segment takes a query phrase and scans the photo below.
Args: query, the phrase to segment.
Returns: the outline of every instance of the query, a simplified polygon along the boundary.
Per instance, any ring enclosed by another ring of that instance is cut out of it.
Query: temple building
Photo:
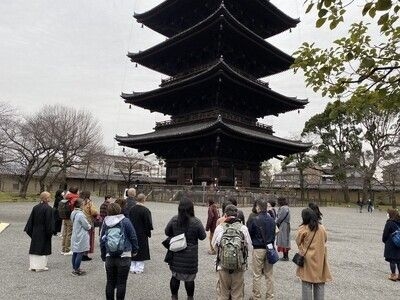
[[[295,153],[307,151],[311,145],[274,136],[272,127],[258,122],[259,118],[304,108],[309,101],[283,95],[272,90],[267,83],[259,79],[288,70],[294,59],[269,43],[265,39],[296,26],[299,21],[288,16],[266,0],[167,0],[148,11],[134,16],[139,22],[168,38],[164,41],[146,50],[127,54],[131,61],[169,76],[157,89],[143,92],[123,93],[122,97],[127,103],[170,116],[170,120],[157,123],[152,133],[115,137],[120,145],[155,154],[166,161],[166,184],[215,184],[227,186],[259,187],[261,162],[280,155],[285,156]]]

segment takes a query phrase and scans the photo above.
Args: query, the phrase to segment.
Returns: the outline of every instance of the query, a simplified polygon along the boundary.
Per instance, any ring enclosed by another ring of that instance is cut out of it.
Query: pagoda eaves
[[[216,107],[225,108],[238,113],[243,113],[245,112],[255,118],[259,118],[269,115],[275,115],[293,110],[304,108],[308,101],[284,96],[272,90],[266,83],[259,80],[252,79],[239,73],[228,65],[222,58],[214,64],[200,72],[195,73],[182,79],[167,81],[160,88],[147,92],[120,95],[126,100],[125,102],[153,111],[171,115],[182,114],[197,110],[203,110],[209,107]],[[240,100],[243,98],[249,99],[247,104]],[[203,91],[211,91],[210,95],[206,96]],[[218,86],[219,94],[211,92],[216,90],[216,86]],[[201,101],[197,96],[202,93],[202,97]]]
[[[146,50],[136,53],[128,53],[128,57],[133,61],[154,70],[170,76],[174,76],[187,70],[195,68],[204,63],[211,63],[221,56],[231,65],[258,78],[272,75],[287,70],[294,61],[293,57],[285,53],[264,40],[244,26],[235,18],[223,6],[206,19],[185,31],[169,39]],[[185,52],[180,50],[185,48]]]
[[[251,30],[264,39],[280,33],[294,27],[299,23],[299,19],[294,19],[290,17],[268,1],[264,0],[170,0],[166,0],[147,12],[139,13],[135,13],[134,16],[138,22],[143,24],[155,31],[168,37],[173,36],[193,26],[210,15],[221,6],[224,6],[242,23]]]

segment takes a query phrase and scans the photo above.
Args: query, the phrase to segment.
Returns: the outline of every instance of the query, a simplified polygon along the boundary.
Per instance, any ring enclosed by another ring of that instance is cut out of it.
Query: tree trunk
[[[19,197],[23,198],[25,199],[26,197],[29,184],[32,178],[32,176],[27,174],[25,174],[21,183],[22,183],[19,193]]]
[[[345,203],[349,203],[350,201],[350,196],[349,189],[347,181],[341,183],[344,197],[344,201]]]
[[[303,205],[304,199],[305,199],[304,194],[305,196],[304,185],[304,175],[303,170],[299,169],[299,177],[300,183],[299,181],[300,187],[300,197],[302,205]]]

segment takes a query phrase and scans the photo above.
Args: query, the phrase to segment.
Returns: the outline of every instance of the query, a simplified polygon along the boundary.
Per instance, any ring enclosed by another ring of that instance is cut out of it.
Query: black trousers
[[[106,263],[105,265],[107,277],[106,292],[106,300],[115,300],[115,288],[116,290],[116,299],[121,300],[125,299],[126,288],[126,284],[129,272],[131,261],[131,257],[106,257]]]

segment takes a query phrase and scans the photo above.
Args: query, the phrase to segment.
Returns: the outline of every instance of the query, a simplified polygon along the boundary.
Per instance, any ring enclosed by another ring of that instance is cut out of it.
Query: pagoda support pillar
[[[185,168],[183,166],[179,166],[178,168],[178,172],[177,185],[184,185],[185,183]]]

